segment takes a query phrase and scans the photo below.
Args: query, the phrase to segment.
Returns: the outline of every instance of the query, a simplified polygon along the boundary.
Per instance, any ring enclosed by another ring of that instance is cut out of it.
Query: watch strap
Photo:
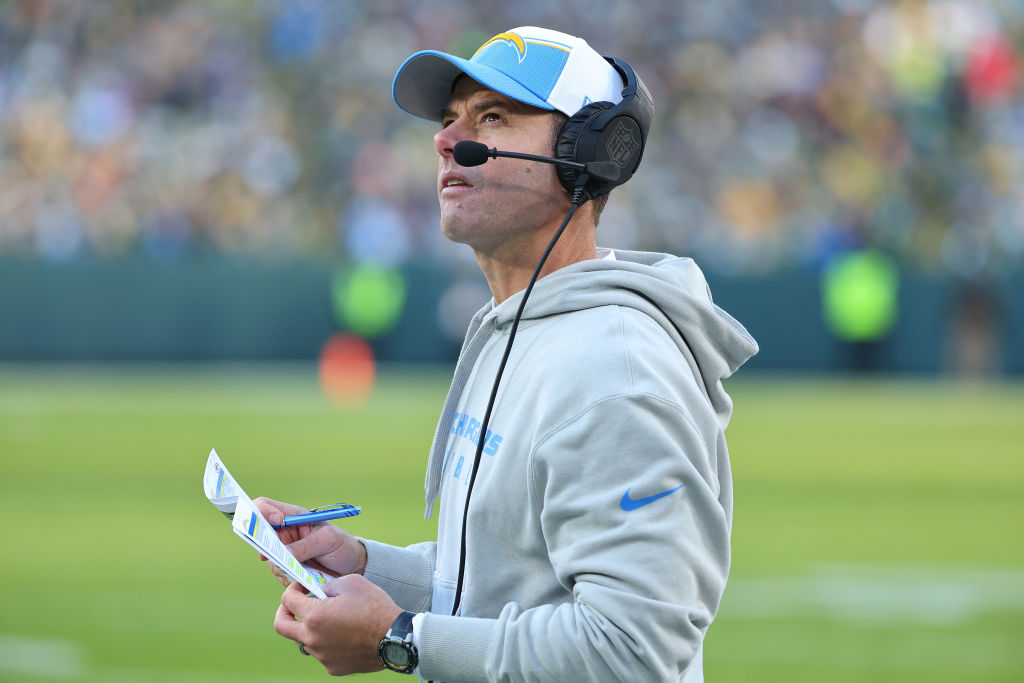
[[[414,613],[410,611],[403,611],[395,620],[387,633],[386,637],[393,640],[398,640],[405,641],[412,632],[412,628]]]

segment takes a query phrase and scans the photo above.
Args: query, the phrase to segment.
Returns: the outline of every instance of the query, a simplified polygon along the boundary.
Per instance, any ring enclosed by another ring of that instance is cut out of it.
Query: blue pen
[[[272,525],[275,529],[319,522],[333,519],[356,516],[360,514],[362,510],[360,506],[354,506],[344,503],[321,506],[314,508],[308,513],[284,517],[282,524]]]

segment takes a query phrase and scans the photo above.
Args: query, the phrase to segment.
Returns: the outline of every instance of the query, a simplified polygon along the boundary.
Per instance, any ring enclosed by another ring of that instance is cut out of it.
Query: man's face
[[[460,78],[442,115],[442,129],[433,138],[439,155],[438,186],[442,231],[450,240],[471,245],[478,252],[491,255],[504,246],[529,245],[528,241],[539,228],[561,220],[571,204],[558,180],[554,165],[506,158],[490,160],[482,165],[469,168],[458,165],[452,157],[452,148],[460,140],[474,140],[497,149],[550,156],[553,152],[554,122],[552,114],[526,105],[488,89],[469,78]]]

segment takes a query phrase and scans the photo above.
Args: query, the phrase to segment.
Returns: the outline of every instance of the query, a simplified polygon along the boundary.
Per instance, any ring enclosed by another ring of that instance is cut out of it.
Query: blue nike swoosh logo
[[[630,497],[630,488],[625,492],[620,502],[621,508],[625,511],[632,511],[651,503],[659,499],[669,495],[683,488],[683,484],[678,487],[646,497],[638,499],[634,499]]]

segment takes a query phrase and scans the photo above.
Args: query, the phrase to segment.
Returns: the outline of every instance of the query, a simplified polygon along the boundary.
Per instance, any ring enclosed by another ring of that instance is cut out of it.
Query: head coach
[[[541,28],[522,26],[489,39],[469,60],[434,51],[416,52],[399,68],[393,84],[394,101],[406,112],[441,124],[433,139],[439,158],[437,181],[442,231],[450,240],[470,245],[493,294],[470,323],[429,454],[425,486],[428,517],[438,505],[438,539],[403,548],[356,537],[327,522],[280,532],[296,557],[339,577],[327,585],[328,601],[310,598],[296,585],[285,590],[274,628],[335,674],[391,669],[443,681],[702,681],[702,645],[725,588],[730,560],[732,485],[725,435],[733,406],[721,383],[755,353],[758,346],[740,324],[714,304],[701,270],[689,258],[596,246],[600,212],[614,188],[629,180],[641,162],[654,112],[653,100],[636,72],[624,60],[602,56],[580,38]],[[302,508],[264,498],[256,502],[272,523]]]

